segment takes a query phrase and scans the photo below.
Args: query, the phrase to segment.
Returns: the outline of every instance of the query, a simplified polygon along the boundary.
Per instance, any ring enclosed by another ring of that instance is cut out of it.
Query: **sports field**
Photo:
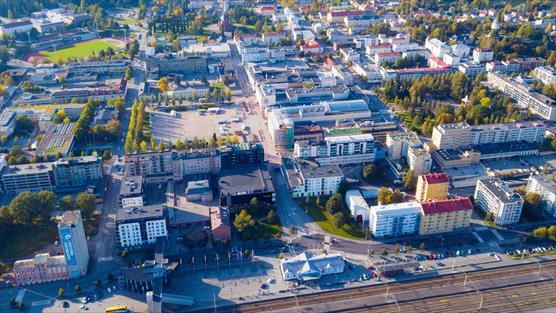
[[[122,41],[115,39],[97,39],[78,43],[58,49],[50,51],[44,50],[39,52],[38,54],[48,60],[53,62],[64,61],[70,58],[82,58],[90,56],[94,53],[94,54],[98,54],[99,51],[108,49],[110,47],[115,51],[122,49],[125,45]]]

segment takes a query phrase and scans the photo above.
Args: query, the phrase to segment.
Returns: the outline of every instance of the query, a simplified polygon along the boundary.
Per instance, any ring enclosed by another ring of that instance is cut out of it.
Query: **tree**
[[[540,240],[545,240],[547,237],[548,231],[546,227],[541,227],[537,228],[532,231],[532,235],[535,239]]]
[[[311,201],[309,196],[308,195],[305,199],[305,204],[309,205],[311,202]]]
[[[102,283],[99,279],[96,279],[94,283],[96,287],[100,287]]]
[[[158,80],[157,85],[160,91],[160,93],[166,93],[169,89],[169,81],[167,77],[163,77]]]
[[[556,225],[551,225],[551,226],[547,228],[547,233],[548,237],[552,240],[556,240]]]
[[[70,195],[66,195],[60,199],[59,204],[60,210],[65,211],[70,211],[75,209],[76,205],[76,204]]]
[[[39,192],[24,192],[17,195],[10,203],[8,208],[11,216],[13,217],[15,223],[19,224],[28,225],[41,223],[49,219],[51,213],[55,207],[55,194],[49,191],[43,191]]]
[[[542,199],[539,193],[528,192],[523,199],[524,201],[524,207],[526,215],[530,217],[536,218],[540,216],[540,210],[542,202]]]
[[[328,212],[332,214],[336,213],[337,212],[341,209],[342,203],[342,196],[339,194],[334,194],[334,195],[330,197],[327,201],[325,206]]]
[[[62,110],[58,110],[54,115],[52,119],[52,122],[56,124],[62,123],[65,118],[66,118],[66,114],[64,110],[60,109]]]
[[[420,250],[425,250],[426,248],[426,246],[424,242],[422,242],[421,244],[420,242],[419,249]]]
[[[410,244],[408,247],[407,245],[406,251],[408,252],[412,252],[413,250],[413,248]]]
[[[290,234],[292,234],[292,235],[296,233],[296,229],[295,225],[292,224],[289,228]]]
[[[257,21],[254,27],[255,31],[255,33],[260,34],[262,30],[263,26],[263,25],[260,20],[258,21]]]
[[[315,202],[317,206],[320,206],[322,201],[320,196],[317,196],[316,200]]]
[[[184,146],[180,139],[179,138],[176,142],[175,147],[177,151],[179,151],[184,150]]]
[[[76,293],[80,293],[82,289],[80,285],[75,285],[74,289]]]
[[[132,68],[128,66],[125,71],[124,79],[127,81],[131,79],[133,74],[132,69]]]
[[[494,213],[492,212],[487,212],[484,218],[484,220],[487,224],[491,224],[494,223]]]
[[[278,260],[279,258],[280,260],[284,259],[285,255],[283,251],[281,251],[278,256]]]
[[[267,217],[266,217],[268,221],[272,221],[276,218],[276,214],[274,210],[270,210],[267,215]]]
[[[392,202],[392,190],[386,187],[381,187],[379,190],[377,197],[377,201],[381,204],[391,204]]]
[[[157,149],[159,152],[163,152],[165,150],[165,146],[163,142],[161,140],[158,145]]]
[[[243,231],[254,223],[251,216],[252,215],[247,214],[249,213],[244,209],[235,217],[234,224],[239,233],[243,232]]]
[[[417,181],[414,175],[414,173],[412,169],[408,170],[405,176],[403,181],[404,185],[404,188],[409,189],[414,189]]]
[[[362,174],[364,179],[366,180],[370,180],[375,174],[375,166],[372,164],[368,164],[363,168],[363,172]]]
[[[250,201],[250,206],[252,209],[256,209],[260,206],[259,205],[257,197],[253,197]]]
[[[112,159],[112,152],[110,150],[106,150],[103,152],[102,159],[102,160],[107,161],[111,159]]]
[[[385,246],[381,251],[381,255],[385,256],[386,255],[388,254],[387,248]]]
[[[144,141],[141,141],[140,146],[140,151],[144,152],[148,150],[148,146],[146,142],[147,141],[142,140]]]
[[[341,228],[345,223],[345,218],[343,213],[342,212],[338,212],[333,215],[333,219],[336,226],[336,227]]]
[[[238,144],[239,142],[239,136],[238,138],[237,134],[234,134],[233,138],[232,136],[232,144]]]
[[[76,203],[77,207],[82,213],[84,217],[91,217],[94,212],[96,208],[95,199],[96,199],[95,195],[88,193],[82,192],[77,195],[76,199]]]
[[[112,106],[116,109],[118,113],[122,113],[125,109],[125,100],[122,96],[108,100],[107,104],[110,106]]]
[[[107,276],[107,280],[110,281],[112,281],[114,279],[114,275],[111,273],[110,272]]]
[[[60,287],[58,290],[58,298],[62,298],[64,295],[64,289]]]

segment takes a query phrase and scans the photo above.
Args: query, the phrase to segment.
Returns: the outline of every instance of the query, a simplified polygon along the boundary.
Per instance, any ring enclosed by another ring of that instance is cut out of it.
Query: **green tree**
[[[484,218],[484,221],[488,224],[493,224],[494,222],[494,213],[492,212],[487,212]]]
[[[425,250],[426,248],[426,246],[424,242],[422,242],[421,244],[420,242],[419,249],[420,250]]]
[[[82,289],[80,285],[75,285],[74,289],[76,293],[80,293]]]
[[[556,225],[551,225],[551,226],[547,228],[547,233],[548,237],[552,240],[556,240]]]
[[[175,147],[177,151],[181,151],[184,150],[184,146],[180,139],[179,138],[176,142],[176,143]]]
[[[257,197],[253,197],[250,201],[250,207],[253,209],[257,209],[259,207],[259,203]]]
[[[392,195],[393,193],[391,189],[386,187],[381,187],[379,190],[377,197],[377,201],[381,204],[391,204],[392,202]]]
[[[124,79],[127,81],[131,79],[133,75],[132,68],[128,66],[125,71]]]
[[[532,231],[532,235],[535,239],[540,240],[545,240],[547,237],[548,231],[546,227],[541,227],[537,228]]]
[[[337,212],[341,209],[342,205],[342,196],[339,194],[334,194],[328,199],[325,205],[326,208],[329,213],[333,214]]]
[[[539,193],[528,192],[523,198],[524,202],[524,208],[526,215],[530,217],[537,218],[540,216],[540,210],[542,202],[542,199]]]
[[[385,246],[381,251],[381,255],[385,256],[386,255],[388,254],[387,248]]]
[[[58,298],[62,298],[64,295],[64,290],[63,288],[59,288],[58,291]]]
[[[290,234],[292,234],[292,235],[296,233],[296,229],[295,225],[290,225],[289,230]]]
[[[60,210],[65,211],[70,211],[75,209],[76,205],[76,204],[70,195],[66,195],[60,199],[59,204]]]
[[[372,164],[368,164],[363,168],[363,172],[362,174],[364,179],[366,180],[370,180],[375,174],[375,166]]]
[[[342,212],[338,212],[333,215],[333,219],[336,226],[336,227],[341,228],[345,223],[345,218],[343,213]]]
[[[316,205],[320,207],[322,203],[321,197],[319,196],[317,196],[316,201],[315,200]]]
[[[62,123],[65,118],[66,118],[66,114],[64,110],[61,109],[57,111],[56,112],[53,117],[52,120],[53,123],[58,124]]]
[[[41,223],[48,220],[55,207],[55,194],[49,191],[42,191],[40,192],[24,192],[17,195],[10,203],[8,208],[11,216],[12,216],[15,223],[19,224],[28,225]]]
[[[140,146],[140,151],[144,152],[148,151],[148,146],[146,142],[147,141],[142,140],[144,141],[141,141]]]
[[[236,216],[234,221],[234,225],[238,231],[239,233],[243,232],[243,231],[254,223],[252,218],[250,214],[244,209],[237,215]]]
[[[94,283],[96,287],[100,287],[102,283],[99,279],[96,279]]]
[[[77,207],[78,207],[84,217],[91,217],[94,212],[96,208],[95,199],[95,195],[88,193],[82,192],[77,195],[76,200]]]
[[[114,107],[117,111],[118,113],[122,113],[125,109],[125,100],[122,96],[108,100],[107,104],[110,106]]]
[[[403,181],[404,185],[404,188],[409,189],[414,189],[417,181],[414,175],[414,173],[412,169],[408,170],[405,176]]]
[[[163,77],[158,80],[157,85],[160,91],[160,93],[165,93],[168,91],[169,91],[170,86],[169,81],[167,77]]]

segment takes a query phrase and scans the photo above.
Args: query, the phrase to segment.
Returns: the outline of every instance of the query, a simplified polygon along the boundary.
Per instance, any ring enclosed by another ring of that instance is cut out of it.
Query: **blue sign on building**
[[[71,236],[70,229],[66,228],[62,228],[61,230],[60,228],[60,238],[64,253],[67,265],[77,265],[77,262]]]

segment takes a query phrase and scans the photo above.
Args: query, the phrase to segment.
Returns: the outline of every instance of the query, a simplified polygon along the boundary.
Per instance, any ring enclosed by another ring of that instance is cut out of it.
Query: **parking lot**
[[[185,137],[191,140],[195,137],[208,139],[214,135],[225,137],[228,134],[232,135],[237,131],[241,132],[243,123],[248,115],[242,105],[231,105],[211,112],[204,110],[196,110],[180,112],[173,114],[165,112],[151,112],[151,117],[152,135],[156,141],[161,140],[175,142],[179,139],[183,141]]]

